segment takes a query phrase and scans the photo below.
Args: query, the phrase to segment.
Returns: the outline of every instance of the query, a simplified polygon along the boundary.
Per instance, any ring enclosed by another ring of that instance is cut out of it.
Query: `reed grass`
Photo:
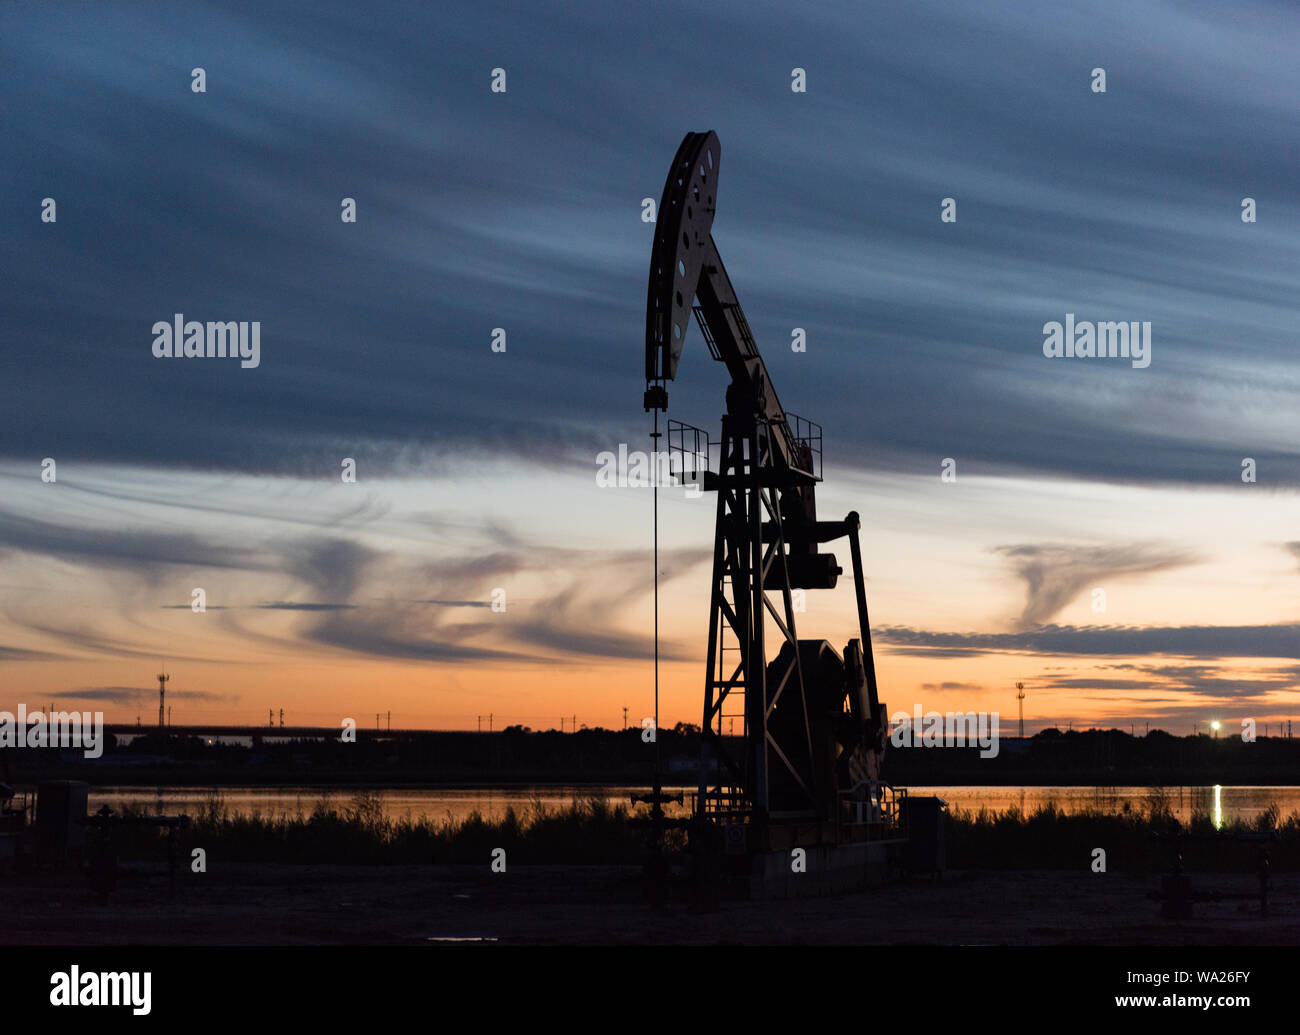
[[[231,812],[218,792],[211,795],[197,812],[184,836],[187,846],[203,847],[210,858],[236,862],[328,863],[343,864],[486,863],[495,848],[505,848],[509,863],[626,863],[640,860],[642,836],[629,824],[629,807],[596,797],[576,799],[563,808],[548,809],[536,799],[519,812],[511,805],[499,819],[487,819],[477,810],[458,820],[449,814],[443,819],[386,817],[382,791],[360,791],[339,804],[324,794],[308,814],[249,815]],[[157,857],[164,836],[148,828],[122,826],[116,832],[118,850],[124,858]],[[147,809],[127,805],[120,811],[123,816],[147,816]]]
[[[501,817],[490,820],[477,811],[461,819],[387,818],[382,791],[361,791],[340,802],[323,793],[306,816],[296,813],[254,816],[231,812],[219,792],[213,792],[198,810],[184,836],[185,847],[204,847],[210,858],[233,862],[277,862],[301,864],[486,864],[495,848],[505,848],[510,864],[636,864],[644,857],[644,834],[629,824],[633,814],[627,805],[611,804],[599,797],[577,798],[562,808],[548,808],[537,798],[520,810],[509,806]],[[1116,812],[1089,810],[1066,813],[1051,801],[1025,814],[1014,806],[1004,811],[956,809],[946,820],[947,857],[949,869],[1090,869],[1097,848],[1104,849],[1107,871],[1152,873],[1167,868],[1171,857],[1167,844],[1158,841],[1155,833],[1168,830],[1173,816],[1167,795],[1155,788],[1139,808]],[[1276,803],[1252,823],[1234,822],[1216,830],[1209,812],[1196,809],[1184,827],[1183,859],[1187,871],[1253,872],[1258,864],[1258,843],[1237,840],[1237,835],[1274,831],[1278,838],[1268,846],[1274,873],[1300,867],[1300,811],[1283,818]],[[147,827],[122,826],[114,834],[122,858],[162,858],[165,835]],[[124,816],[148,816],[148,809],[129,805],[120,810]]]

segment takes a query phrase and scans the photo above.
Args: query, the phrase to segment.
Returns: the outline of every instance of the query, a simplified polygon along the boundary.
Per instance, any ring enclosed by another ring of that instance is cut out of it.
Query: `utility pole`
[[[387,730],[391,732],[391,710],[387,712]]]
[[[168,705],[167,708],[167,725],[169,729],[172,725],[171,716],[172,710],[172,706]]]
[[[280,710],[280,727],[283,728],[284,726],[284,710],[282,707]]]
[[[379,731],[381,727],[380,726],[380,713],[376,713],[376,730]]]
[[[628,713],[628,709],[625,705],[622,710],[623,710],[623,728],[625,731],[628,727],[628,723],[627,719]]]
[[[274,713],[273,709],[268,709],[268,723],[269,727],[274,728]]]
[[[1024,734],[1023,703],[1025,697],[1023,686],[1023,682],[1017,682],[1016,687],[1018,691],[1017,695],[1019,711],[1019,739],[1024,740]]]
[[[493,714],[489,713],[489,731],[491,734],[493,727]]]
[[[165,693],[165,686],[171,677],[163,671],[157,676],[159,683],[159,702],[158,725],[161,730],[165,725],[165,711],[164,707]]]

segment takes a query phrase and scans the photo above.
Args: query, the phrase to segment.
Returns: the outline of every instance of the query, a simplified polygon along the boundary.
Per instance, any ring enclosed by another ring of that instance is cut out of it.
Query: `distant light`
[[[1217,732],[1221,727],[1219,721],[1215,720],[1210,723],[1212,729]]]

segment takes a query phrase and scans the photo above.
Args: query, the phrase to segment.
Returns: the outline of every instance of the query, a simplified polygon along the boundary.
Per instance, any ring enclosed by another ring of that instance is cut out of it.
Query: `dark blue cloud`
[[[1300,624],[1227,626],[1194,625],[1166,627],[1048,625],[1013,633],[950,633],[888,626],[872,635],[879,642],[889,645],[890,652],[936,658],[969,657],[992,653],[1021,653],[1034,655],[1119,656],[1159,655],[1210,659],[1246,657],[1300,659]]]
[[[89,700],[106,702],[114,704],[125,704],[153,700],[157,694],[157,688],[141,688],[117,686],[102,686],[50,692],[48,696],[58,699]],[[239,700],[239,695],[204,691],[189,691],[172,688],[167,691],[168,697],[174,700],[221,702],[231,702]]]
[[[1012,469],[1116,480],[1236,483],[1242,456],[1257,458],[1263,482],[1300,483],[1297,436],[1275,430],[1295,410],[1298,238],[1294,97],[1300,95],[1299,19],[1289,4],[924,4],[869,11],[845,2],[792,13],[775,5],[398,5],[324,4],[6,6],[0,13],[0,92],[6,97],[0,301],[0,450],[9,457],[63,456],[243,470],[336,473],[342,455],[379,470],[478,451],[560,463],[643,428],[639,383],[650,228],[638,219],[686,129],[717,129],[724,152],[715,235],[786,404],[826,425],[828,464],[931,471],[941,456],[962,456],[967,473]],[[1151,320],[1153,365],[1044,359],[1041,326],[1072,311],[1082,319]],[[150,326],[179,311],[191,319],[262,321],[262,364],[152,358]],[[710,427],[722,403],[722,378],[693,331],[671,413]],[[939,199],[957,198],[958,223],[939,223]],[[1259,223],[1240,222],[1240,198],[1258,199]],[[356,225],[338,220],[343,196],[358,200]],[[1088,89],[1092,67],[1107,68],[1107,94]],[[790,352],[793,326],[808,330],[808,353]],[[39,202],[57,199],[58,223],[40,223]],[[192,67],[207,70],[207,94],[189,91]],[[488,90],[495,66],[507,69],[507,94]],[[807,70],[808,94],[789,90],[794,66]],[[505,355],[487,347],[496,326],[509,331]]]

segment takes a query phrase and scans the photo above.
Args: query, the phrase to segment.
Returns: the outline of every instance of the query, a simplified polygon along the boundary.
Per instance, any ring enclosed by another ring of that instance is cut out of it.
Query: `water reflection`
[[[1207,815],[1218,829],[1238,819],[1250,821],[1276,803],[1283,818],[1300,810],[1300,787],[1241,787],[1208,785],[1172,788],[1089,786],[913,787],[912,793],[940,795],[954,808],[976,813],[982,807],[1002,813],[1016,806],[1026,815],[1049,803],[1062,812],[1096,811],[1147,814],[1154,803],[1162,801],[1179,820],[1187,823],[1194,813]],[[524,817],[538,804],[549,812],[566,807],[575,799],[594,797],[613,805],[627,805],[629,792],[649,793],[647,788],[561,786],[557,787],[466,788],[379,788],[385,817],[396,819],[463,820],[476,810],[486,819],[500,819],[509,807]],[[218,790],[228,814],[271,816],[307,816],[322,802],[339,811],[348,809],[356,790],[341,788],[285,787],[281,788],[229,787]],[[104,787],[90,790],[90,810],[128,803],[164,814],[199,814],[214,792],[205,788]],[[686,806],[669,805],[674,815],[687,812],[694,787],[665,787],[665,791],[686,791]]]

